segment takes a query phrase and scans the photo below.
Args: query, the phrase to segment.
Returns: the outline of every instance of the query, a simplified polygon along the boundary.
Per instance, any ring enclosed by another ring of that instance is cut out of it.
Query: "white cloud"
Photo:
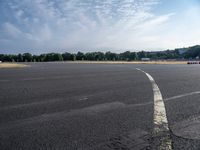
[[[186,47],[195,45],[200,44],[200,38],[199,40],[200,31],[200,27],[199,29],[200,24],[200,20],[197,18],[200,18],[200,6],[192,6],[194,7],[189,7],[182,12],[178,13],[175,15],[176,17],[173,21],[170,26],[167,26],[167,29],[163,32],[164,33],[159,35],[160,37],[159,43],[162,47],[167,49],[167,48]]]
[[[52,36],[51,30],[50,29],[48,25],[44,25],[44,26],[39,34],[38,38],[42,40],[43,41],[47,41],[51,40]]]
[[[36,45],[40,48],[48,48],[47,47],[65,49],[74,48],[72,49],[80,48],[84,50],[91,49],[113,48],[114,49],[130,49],[135,48],[140,49],[145,48],[144,43],[149,44],[153,47],[152,43],[159,39],[161,37],[156,33],[161,30],[174,14],[171,13],[162,15],[157,15],[153,13],[153,7],[159,4],[160,0],[92,0],[67,0],[69,1],[63,0],[21,0],[19,3],[18,0],[12,0],[13,2],[9,4],[11,9],[13,9],[13,15],[16,14],[21,19],[18,20],[19,28],[10,23],[5,23],[4,28],[9,35],[16,38],[23,38],[28,46]]]
[[[20,17],[23,15],[24,11],[22,10],[18,10],[16,13],[17,16]]]
[[[12,24],[8,22],[7,22],[3,24],[4,31],[10,36],[13,38],[18,38],[16,37],[20,36],[21,32],[22,33],[20,29],[19,29],[15,26]]]
[[[146,31],[146,30],[150,30],[156,27],[157,26],[161,25],[165,23],[170,20],[170,17],[176,14],[172,13],[169,13],[171,14],[162,15],[157,17],[153,17],[153,18],[144,22],[143,23],[143,24],[138,25],[137,28],[139,28]]]

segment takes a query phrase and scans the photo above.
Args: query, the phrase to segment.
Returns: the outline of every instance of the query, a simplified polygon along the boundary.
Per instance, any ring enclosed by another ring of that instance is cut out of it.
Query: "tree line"
[[[162,51],[152,52],[141,51],[139,52],[132,52],[128,51],[121,53],[114,53],[109,51],[104,53],[102,52],[91,52],[85,53],[81,52],[73,53],[66,52],[61,54],[62,53],[49,53],[37,55],[33,55],[29,53],[19,54],[16,55],[12,54],[0,54],[0,61],[5,62],[38,62],[59,61],[74,61],[78,60],[99,61],[129,61],[140,60],[143,58],[149,58],[152,60],[156,60],[175,59],[179,60],[184,59],[195,59],[200,57],[200,47],[199,45],[191,47],[178,49]]]

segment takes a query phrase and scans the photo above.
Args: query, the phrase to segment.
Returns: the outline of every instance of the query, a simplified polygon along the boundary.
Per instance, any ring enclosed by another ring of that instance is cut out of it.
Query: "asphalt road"
[[[150,74],[155,80],[163,96],[170,132],[170,137],[172,141],[172,148],[176,150],[200,149],[200,65],[143,65],[121,64],[81,64],[59,63],[32,63],[31,67],[14,69],[0,69],[0,149],[3,150],[122,150],[155,149],[155,144],[152,133],[154,127],[153,123],[154,109],[153,93],[151,83],[144,73],[135,69],[139,68]]]

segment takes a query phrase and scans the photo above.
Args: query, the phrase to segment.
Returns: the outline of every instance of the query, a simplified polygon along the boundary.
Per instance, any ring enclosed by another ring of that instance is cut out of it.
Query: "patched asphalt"
[[[122,64],[82,64],[60,63],[32,63],[31,67],[14,69],[0,69],[0,146],[2,150],[16,150],[20,149],[29,150],[45,149],[56,150],[102,150],[123,149],[127,150],[148,149],[152,149],[153,113],[153,93],[151,84],[146,76],[134,68],[140,68],[152,75],[160,89],[165,103],[171,136],[173,149],[200,149],[200,133],[198,134],[200,127],[200,94],[191,95],[169,100],[166,100],[171,97],[193,92],[200,91],[200,65],[144,65]]]

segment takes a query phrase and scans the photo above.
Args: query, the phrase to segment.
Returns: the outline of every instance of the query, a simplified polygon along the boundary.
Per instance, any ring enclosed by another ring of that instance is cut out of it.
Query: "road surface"
[[[30,68],[0,69],[0,146],[2,150],[128,150],[163,149],[186,150],[190,149],[195,150],[200,149],[200,65],[157,65],[111,64],[82,64],[60,63],[32,63]],[[155,124],[156,112],[160,112],[165,120],[161,119],[161,125],[168,127],[168,130],[159,129],[155,134],[156,125]],[[164,106],[162,109],[155,104],[155,94],[154,83],[156,84],[160,92]],[[152,82],[145,73],[149,74],[156,82]],[[163,108],[165,113],[163,114]]]

